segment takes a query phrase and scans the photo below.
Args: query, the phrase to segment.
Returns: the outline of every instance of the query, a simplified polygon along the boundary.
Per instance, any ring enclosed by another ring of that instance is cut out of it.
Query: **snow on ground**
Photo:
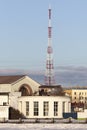
[[[13,124],[4,123],[0,124],[0,130],[87,130],[87,124]]]

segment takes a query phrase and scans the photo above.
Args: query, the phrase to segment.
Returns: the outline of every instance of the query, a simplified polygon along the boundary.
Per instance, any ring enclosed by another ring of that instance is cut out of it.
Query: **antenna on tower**
[[[49,19],[48,28],[48,41],[47,54],[46,67],[45,81],[45,85],[51,86],[54,85],[54,72],[53,59],[53,49],[51,45],[52,43],[52,33],[51,20],[51,5],[49,5],[48,14],[48,21]]]

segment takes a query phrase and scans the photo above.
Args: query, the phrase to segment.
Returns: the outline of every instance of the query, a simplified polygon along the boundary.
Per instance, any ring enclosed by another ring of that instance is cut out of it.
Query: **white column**
[[[19,101],[18,105],[18,109],[22,114],[22,101]]]
[[[71,112],[71,102],[68,102],[68,109],[69,107],[68,112]]]
[[[25,101],[22,101],[22,112],[24,115],[25,117],[26,115],[26,106]]]
[[[54,106],[54,103],[53,105],[54,101],[50,100],[52,101],[49,101],[49,118],[53,118],[54,116],[54,108],[53,110]]]
[[[65,111],[63,112],[67,113],[68,111],[68,102],[65,102]]]
[[[58,104],[58,118],[63,118],[63,106],[61,101],[59,101]]]
[[[43,100],[41,101],[39,101],[39,118],[43,118]]]
[[[34,111],[33,100],[31,100],[33,99],[29,100],[29,118],[34,118]]]

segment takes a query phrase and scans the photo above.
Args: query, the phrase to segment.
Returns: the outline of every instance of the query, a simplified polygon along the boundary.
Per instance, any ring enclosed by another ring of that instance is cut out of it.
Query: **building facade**
[[[15,92],[21,92],[23,96],[24,95],[28,95],[28,96],[33,94],[33,93],[38,91],[38,87],[41,85],[35,81],[28,76],[24,75],[15,75],[13,76],[0,76],[0,92],[10,92],[8,93]]]
[[[72,92],[72,102],[78,102],[76,103],[80,102],[84,102],[82,103],[87,104],[87,89],[82,88],[80,89],[73,89]]]
[[[71,102],[74,103],[74,102],[78,103],[81,102],[87,104],[87,88],[74,88],[70,89],[66,89],[64,92],[68,94],[71,98]]]
[[[71,98],[71,106],[73,111],[84,111],[84,109],[87,109],[87,88],[73,88],[71,89],[65,90],[64,92],[68,94]]]
[[[71,107],[70,98],[65,96],[30,96],[26,97],[27,96],[23,97],[19,97],[19,111],[25,116],[23,117],[30,118],[63,118],[63,113],[71,112]]]
[[[15,109],[15,110],[19,110],[19,111],[24,117],[29,119],[34,118],[34,119],[39,118],[63,118],[63,113],[67,113],[71,112],[71,100],[69,96],[66,96],[59,94],[60,92],[61,94],[62,90],[60,86],[52,87],[51,85],[50,93],[46,93],[46,95],[39,95],[39,89],[43,89],[41,88],[43,87],[39,88],[40,84],[36,82],[27,76],[1,76],[0,79],[0,91],[1,95],[0,102],[0,118],[3,118],[8,119],[9,117],[9,107],[11,107]],[[50,92],[48,86],[44,88],[47,90],[48,90],[47,92]],[[58,91],[59,92],[55,94],[55,92],[54,90]],[[7,93],[8,95],[4,94]]]
[[[17,75],[13,76],[0,76],[0,93],[9,93],[9,105],[14,108],[17,109],[18,107],[18,97],[23,96],[29,96],[33,95],[38,92],[38,91],[40,84],[33,80],[29,77],[25,75]]]
[[[4,121],[9,119],[9,93],[0,93],[0,121]]]

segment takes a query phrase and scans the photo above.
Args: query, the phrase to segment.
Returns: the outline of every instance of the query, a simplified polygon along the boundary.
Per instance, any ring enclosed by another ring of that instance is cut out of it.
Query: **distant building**
[[[79,103],[80,102],[87,103],[87,88],[74,88],[70,89],[67,89],[63,91],[68,94],[71,98],[72,104],[74,102]]]
[[[71,98],[72,94],[72,89],[66,89],[65,88],[64,93],[70,96]]]
[[[63,91],[70,95],[71,99],[72,107],[77,111],[81,111],[86,108],[87,108],[87,88],[74,88],[70,89]]]
[[[86,89],[82,88],[77,88],[79,89],[72,89],[72,102],[78,102],[76,103],[81,102],[87,104],[87,87]]]

